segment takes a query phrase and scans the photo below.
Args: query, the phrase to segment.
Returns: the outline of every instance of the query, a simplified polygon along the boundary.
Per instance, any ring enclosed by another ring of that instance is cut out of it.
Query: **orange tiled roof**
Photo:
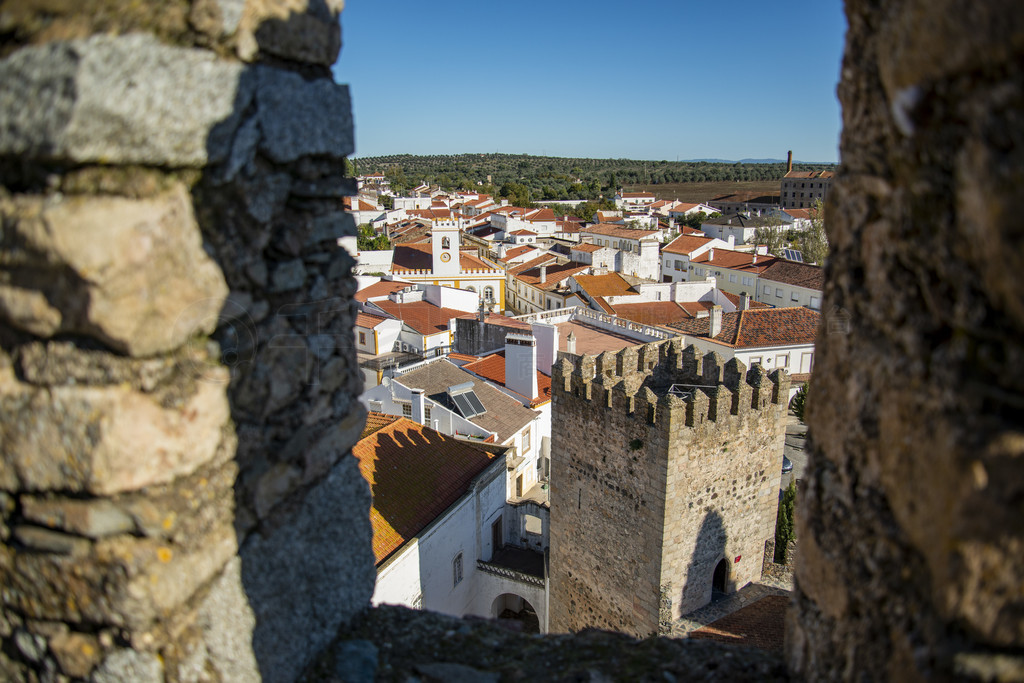
[[[412,286],[412,283],[397,281],[382,280],[357,291],[354,297],[357,301],[365,303],[371,298],[381,296],[385,297],[392,293],[398,292],[408,287]]]
[[[578,251],[588,253],[593,253],[601,249],[606,248],[602,246],[594,244],[586,243],[580,243],[582,244],[573,245],[571,248],[572,251]]]
[[[625,296],[638,294],[630,284],[617,272],[601,275],[578,275],[574,278],[580,288],[593,297],[618,296]]]
[[[635,229],[613,224],[603,223],[599,223],[585,228],[582,232],[597,234],[612,237],[638,240],[654,236],[659,231],[651,230]]]
[[[472,480],[489,466],[498,455],[475,448],[465,441],[450,437],[403,418],[389,418],[371,412],[367,422],[377,427],[353,446],[353,453],[359,462],[360,471],[371,487],[373,502],[370,512],[375,560],[378,566],[409,540],[418,534],[468,491]]]
[[[823,290],[824,283],[823,270],[820,266],[805,263],[789,261],[779,258],[759,274],[761,278],[768,280],[815,290]]]
[[[357,313],[354,325],[357,327],[368,329],[373,329],[382,322],[388,319],[386,318],[362,312]]]
[[[464,315],[465,311],[454,309],[439,307],[427,301],[419,301],[404,303],[399,303],[388,300],[374,301],[373,304],[395,318],[401,320],[418,333],[424,335],[437,334],[447,330],[450,320]]]
[[[544,208],[546,209],[540,209],[527,215],[524,219],[530,222],[555,221],[556,217],[552,209]]]
[[[612,311],[616,316],[642,324],[653,325],[667,325],[673,322],[690,318],[696,316],[696,311],[710,307],[711,303],[699,302],[648,301],[637,303],[611,305]]]
[[[687,255],[711,241],[713,239],[702,235],[682,234],[664,247],[661,251],[666,252]]]
[[[630,193],[622,193],[621,196],[623,199],[630,198],[653,198],[656,196],[652,193],[636,192]]]
[[[502,259],[498,260],[506,261],[512,259],[536,249],[536,247],[531,245],[524,245],[506,250],[505,255]]]
[[[546,291],[555,289],[562,280],[588,269],[588,265],[571,262],[563,264],[557,264],[554,256],[545,255],[515,267],[509,271],[517,279],[525,283]],[[541,272],[540,267],[546,263],[546,282],[541,285],[540,278]]]
[[[746,252],[741,252],[725,249],[713,248],[694,258],[691,262],[703,265],[759,273],[763,271],[777,259],[771,256],[757,255]]]
[[[509,234],[513,235],[522,236],[537,236],[537,233],[529,230],[523,229],[513,231]]]
[[[505,386],[505,352],[502,351],[486,356],[479,360],[465,365],[463,369],[502,386]],[[538,397],[523,397],[528,401],[531,409],[551,400],[551,378],[538,371],[537,372]]]
[[[406,271],[423,270],[432,270],[433,266],[432,244],[426,243],[424,244],[404,244],[395,247],[394,251],[392,271],[398,274]],[[486,263],[474,255],[464,252],[460,252],[460,266],[461,270],[480,269],[495,269],[492,265]]]
[[[755,309],[723,314],[721,332],[713,338],[715,342],[738,348],[749,348],[813,344],[821,317],[819,313],[804,307]],[[703,317],[678,321],[668,326],[692,336],[708,337],[711,317]]]
[[[448,356],[449,360],[456,361],[463,361],[472,362],[480,359],[479,357],[474,355],[469,354],[453,353],[449,353]]]
[[[720,293],[728,299],[739,308],[741,295],[728,292],[723,290],[719,290]],[[765,303],[759,302],[753,300],[753,293],[750,293],[751,297],[749,304],[749,308],[770,308],[771,306]]]
[[[360,439],[364,439],[371,434],[387,426],[401,418],[398,416],[393,416],[373,411],[370,411],[367,416],[366,422],[362,433]]]

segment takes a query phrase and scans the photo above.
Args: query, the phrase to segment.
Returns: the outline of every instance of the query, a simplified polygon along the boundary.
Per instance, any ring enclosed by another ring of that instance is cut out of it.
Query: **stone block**
[[[229,419],[229,407],[223,388],[228,374],[220,367],[209,370],[222,382],[196,381],[192,392],[181,397],[180,407],[166,407],[152,397],[122,385],[103,387],[55,387],[49,390],[26,387],[21,394],[0,396],[5,419],[0,425],[4,448],[0,456],[4,467],[23,489],[34,491],[71,491],[107,495],[164,483],[188,474],[215,457],[222,438],[222,429]]]
[[[57,635],[49,641],[49,649],[56,659],[59,667],[65,675],[76,678],[86,678],[99,661],[101,654],[99,643],[97,637],[87,634],[72,632],[65,632]]]
[[[22,515],[28,520],[49,527],[91,538],[99,538],[135,530],[135,522],[131,517],[107,499],[83,500],[61,498],[47,499],[31,496],[21,496]]]
[[[331,66],[337,59],[341,46],[341,35],[338,17],[344,5],[344,0],[247,0],[238,28],[237,53],[245,61],[255,61],[260,53],[266,53],[289,60]]]
[[[260,680],[260,670],[253,653],[252,635],[255,628],[255,617],[241,580],[241,561],[236,557],[227,564],[223,571],[213,582],[210,589],[198,610],[196,624],[202,633],[204,643],[209,654],[209,665],[223,681],[251,681]]]
[[[369,521],[370,491],[353,457],[344,457],[323,480],[308,492],[301,504],[278,512],[266,531],[250,535],[240,550],[243,589],[255,616],[256,626],[251,642],[264,680],[294,680],[308,661],[331,640],[339,624],[349,619],[367,604],[372,593],[376,575],[370,541],[372,536]]]
[[[164,679],[162,664],[156,654],[127,649],[121,649],[108,656],[103,662],[93,673],[91,683],[163,683]]]
[[[0,62],[0,82],[5,83],[0,95],[0,154],[85,163],[143,164],[176,167],[199,167],[226,159],[243,109],[249,104],[254,85],[240,64],[222,61],[207,51],[166,46],[149,36],[134,34],[121,36],[97,36],[89,39],[24,48]]]
[[[14,326],[44,338],[67,332],[91,335],[115,349],[139,357],[168,351],[185,343],[193,334],[211,332],[228,291],[221,271],[204,251],[187,190],[180,185],[158,197],[138,200],[110,197],[97,197],[57,199],[21,198],[0,202],[0,213],[6,224],[0,243],[9,250],[3,262],[11,269],[10,278],[0,290],[0,315]]]
[[[262,133],[259,149],[275,163],[290,163],[304,156],[326,156],[340,159],[354,152],[353,126],[349,91],[347,86],[336,84],[329,79],[306,80],[300,74],[267,66],[257,66],[256,70],[257,90],[256,99],[258,116]]]

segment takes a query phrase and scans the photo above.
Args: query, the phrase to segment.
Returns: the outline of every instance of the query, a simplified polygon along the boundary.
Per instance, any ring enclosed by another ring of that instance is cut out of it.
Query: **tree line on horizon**
[[[392,155],[351,159],[355,175],[382,173],[388,177],[395,192],[400,194],[424,183],[450,190],[480,191],[497,197],[515,200],[518,205],[558,200],[594,200],[612,195],[621,188],[639,184],[654,185],[670,183],[715,182],[780,181],[786,172],[786,163],[743,163],[569,158],[492,153],[486,154],[434,155]],[[794,170],[806,171],[831,170],[834,164],[794,164]]]

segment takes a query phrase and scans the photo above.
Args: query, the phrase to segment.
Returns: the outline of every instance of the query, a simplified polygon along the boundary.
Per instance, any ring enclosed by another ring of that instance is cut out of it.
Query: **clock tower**
[[[441,277],[455,277],[459,275],[460,269],[459,255],[460,251],[460,231],[457,221],[434,221],[431,235],[432,245],[432,259],[433,275]]]

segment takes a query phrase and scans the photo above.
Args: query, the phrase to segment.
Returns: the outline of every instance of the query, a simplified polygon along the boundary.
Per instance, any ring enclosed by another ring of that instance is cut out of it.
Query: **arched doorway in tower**
[[[539,619],[535,609],[526,599],[511,593],[506,593],[498,596],[493,602],[491,609],[491,617],[497,619],[515,621],[519,622],[522,633],[540,633]]]
[[[716,566],[714,572],[712,582],[712,600],[716,600],[725,595],[727,586],[729,569],[727,560],[724,557]]]

